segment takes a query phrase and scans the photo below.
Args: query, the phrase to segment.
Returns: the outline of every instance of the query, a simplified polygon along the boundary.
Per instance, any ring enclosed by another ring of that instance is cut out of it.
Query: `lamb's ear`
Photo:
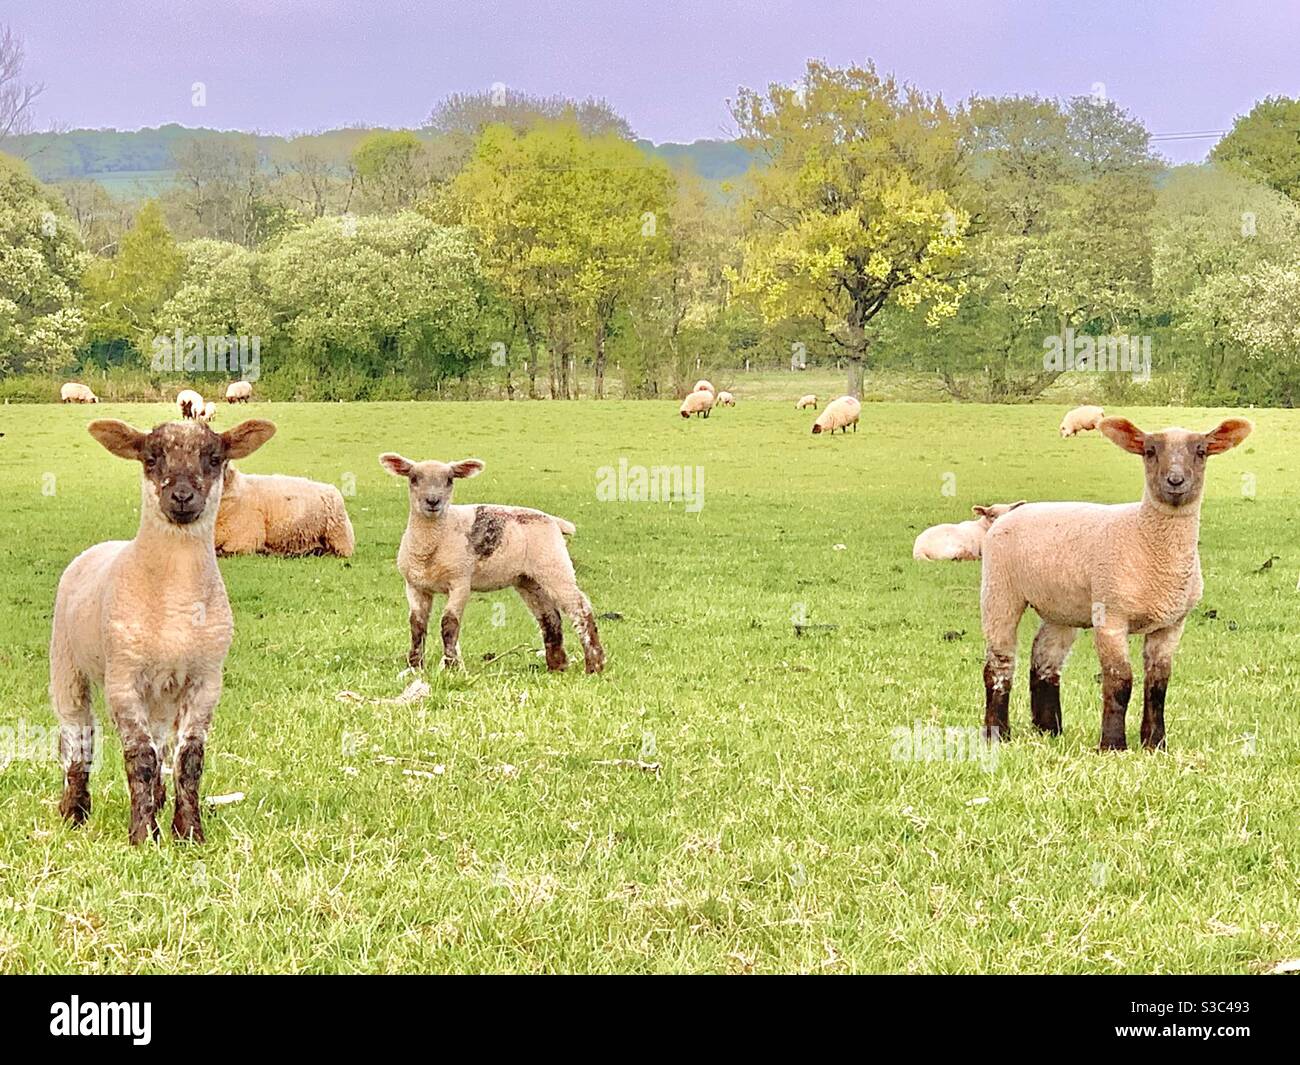
[[[144,442],[147,434],[117,419],[98,419],[88,424],[88,431],[100,444],[113,454],[124,459],[137,460],[142,459]]]
[[[451,470],[454,478],[467,478],[476,476],[484,470],[485,464],[479,459],[464,459],[451,464]]]
[[[225,447],[227,460],[236,460],[244,458],[256,451],[276,433],[276,426],[268,421],[257,419],[249,419],[220,434]]]
[[[972,511],[976,516],[985,517],[989,516],[990,507],[978,505],[972,505]]]
[[[1141,455],[1144,451],[1146,434],[1126,418],[1119,417],[1107,417],[1100,422],[1098,427],[1102,433],[1118,446],[1131,453]]]
[[[1253,424],[1248,420],[1240,418],[1225,419],[1216,429],[1205,435],[1208,454],[1219,454],[1240,444],[1253,431]]]
[[[396,453],[384,453],[379,456],[379,463],[392,474],[407,479],[414,464],[409,460]]]

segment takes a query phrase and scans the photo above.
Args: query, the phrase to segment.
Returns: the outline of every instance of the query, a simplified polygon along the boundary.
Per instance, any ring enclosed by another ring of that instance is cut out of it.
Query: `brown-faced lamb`
[[[88,386],[75,382],[69,382],[62,385],[60,392],[60,403],[71,403],[94,404],[99,402],[98,398]]]
[[[458,638],[461,618],[471,592],[514,587],[541,628],[548,670],[563,670],[567,663],[562,640],[561,612],[569,617],[583,646],[586,672],[595,674],[604,668],[605,656],[589,600],[577,584],[564,537],[576,531],[570,522],[530,508],[493,505],[453,505],[451,500],[456,479],[476,476],[485,466],[477,458],[448,463],[433,461],[412,462],[395,453],[384,453],[379,461],[390,472],[409,481],[409,516],[396,563],[406,583],[411,640],[407,664],[420,669],[424,662],[424,643],[434,593],[448,596],[440,621],[444,668],[459,668],[461,658]]]
[[[222,554],[247,554],[262,553],[287,556],[326,553],[350,558],[355,548],[355,537],[341,492],[335,486],[298,477],[247,474],[227,466],[222,496],[215,529],[215,549]]]
[[[1075,436],[1079,431],[1095,430],[1105,416],[1103,407],[1088,405],[1074,408],[1065,415],[1060,426],[1060,437],[1065,438]]]
[[[713,392],[702,390],[689,393],[680,406],[679,411],[682,418],[687,419],[693,414],[707,418],[715,403],[715,398]]]
[[[828,404],[822,411],[814,423],[811,431],[813,435],[825,433],[833,434],[836,429],[846,433],[850,425],[856,433],[862,404],[854,397],[846,395],[840,397]]]
[[[50,649],[50,695],[60,723],[60,756],[66,779],[59,812],[75,826],[84,822],[90,813],[89,773],[94,753],[95,720],[91,700],[92,684],[103,687],[106,706],[122,741],[131,809],[129,839],[133,845],[158,836],[157,816],[166,800],[160,765],[168,750],[174,750],[175,806],[171,832],[175,838],[204,841],[198,800],[206,739],[222,686],[222,669],[234,630],[230,606],[216,559],[213,536],[226,462],[252,454],[276,432],[272,422],[249,420],[219,435],[200,423],[166,423],[146,433],[117,420],[96,420],[87,428],[110,453],[142,464],[140,525],[133,541],[106,541],[86,550],[70,563],[58,583]]]
[[[1112,505],[1079,502],[1029,503],[996,520],[983,544],[981,610],[985,642],[985,733],[991,738],[1009,738],[1009,704],[1015,664],[1017,626],[1025,609],[1032,606],[1042,620],[1032,648],[1030,679],[1031,717],[1036,728],[1056,735],[1061,732],[1060,673],[1079,629],[1092,627],[1102,674],[1103,699],[1100,750],[1126,748],[1125,719],[1132,683],[1127,636],[1144,635],[1144,705],[1140,736],[1145,749],[1161,748],[1165,742],[1164,706],[1173,658],[1188,615],[1200,598],[1203,588],[1197,544],[1206,459],[1239,445],[1253,429],[1249,421],[1231,417],[1206,434],[1175,428],[1146,434],[1126,419],[1111,417],[1101,421],[1100,431],[1121,448],[1145,459],[1145,490],[1139,503]]]
[[[229,404],[250,402],[252,392],[252,383],[242,380],[230,384],[226,391],[226,399]]]
[[[185,389],[178,393],[176,402],[180,417],[185,420],[195,420],[200,419],[205,408],[204,400],[200,394],[190,389]]]
[[[917,560],[935,561],[940,560],[967,561],[980,560],[984,537],[996,520],[1027,501],[1022,500],[1015,503],[984,506],[976,505],[971,508],[977,518],[963,522],[942,524],[927,529],[918,535],[914,543],[913,558]]]

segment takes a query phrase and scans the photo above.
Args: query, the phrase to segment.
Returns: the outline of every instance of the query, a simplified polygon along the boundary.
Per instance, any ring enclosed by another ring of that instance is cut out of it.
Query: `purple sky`
[[[48,84],[37,120],[71,126],[134,128],[167,122],[277,132],[314,130],[352,123],[413,126],[448,92],[489,88],[495,81],[534,93],[604,96],[629,118],[638,134],[662,143],[731,134],[725,102],[738,87],[794,81],[810,56],[841,64],[870,57],[881,67],[951,99],[980,94],[1033,93],[1058,97],[1091,92],[1095,82],[1157,134],[1225,129],[1263,95],[1300,95],[1300,9],[1295,0],[850,0],[568,0],[425,0],[0,0],[0,20],[27,38],[29,76]],[[1159,149],[1177,162],[1200,159],[1214,139],[1163,142]],[[207,107],[191,106],[191,83],[206,83]]]

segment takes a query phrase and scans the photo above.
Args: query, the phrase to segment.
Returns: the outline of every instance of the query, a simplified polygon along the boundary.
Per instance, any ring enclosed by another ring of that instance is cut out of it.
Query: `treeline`
[[[976,98],[956,107],[867,67],[837,68],[811,62],[799,84],[741,92],[732,107],[741,151],[756,163],[743,178],[720,183],[647,152],[608,104],[493,91],[443,100],[419,131],[348,131],[287,141],[234,134],[175,138],[169,149],[170,184],[145,203],[119,199],[89,180],[42,184],[19,162],[0,165],[0,393],[47,392],[50,378],[97,372],[144,394],[169,382],[156,363],[159,337],[257,337],[263,394],[308,399],[398,398],[429,395],[662,396],[685,390],[703,367],[844,365],[855,389],[867,372],[890,369],[930,375],[954,398],[1005,401],[1030,399],[1067,374],[1094,373],[1098,398],[1292,405],[1300,395],[1300,102],[1265,99],[1215,148],[1211,164],[1170,169],[1153,152],[1147,130],[1109,99]],[[735,157],[721,147],[705,170],[726,174]]]

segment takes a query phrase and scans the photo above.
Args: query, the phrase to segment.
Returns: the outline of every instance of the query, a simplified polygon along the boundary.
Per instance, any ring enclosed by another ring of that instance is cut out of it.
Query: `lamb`
[[[112,454],[142,463],[140,525],[133,541],[105,541],[81,553],[63,572],[56,595],[50,653],[50,695],[60,726],[60,759],[66,777],[59,812],[76,827],[90,814],[89,771],[93,761],[96,724],[91,701],[91,684],[102,686],[108,710],[122,741],[131,807],[129,839],[133,845],[158,836],[157,815],[166,801],[160,761],[174,749],[175,810],[171,828],[174,838],[203,842],[198,794],[207,735],[222,686],[222,669],[233,634],[231,610],[214,551],[214,532],[226,463],[252,454],[275,434],[273,423],[250,419],[220,435],[198,423],[165,423],[146,433],[117,420],[96,420],[88,426],[90,434]]]
[[[1055,735],[1061,733],[1060,674],[1078,629],[1092,627],[1102,675],[1101,751],[1126,749],[1125,716],[1133,682],[1126,638],[1144,634],[1144,705],[1140,736],[1144,748],[1155,749],[1165,745],[1164,705],[1173,659],[1187,616],[1200,599],[1203,588],[1197,544],[1206,458],[1238,446],[1253,430],[1250,421],[1231,417],[1206,434],[1175,428],[1146,434],[1125,418],[1107,417],[1099,430],[1122,449],[1144,457],[1145,487],[1141,502],[1117,505],[1071,502],[1027,504],[995,521],[983,545],[981,611],[985,643],[985,733],[991,738],[1009,739],[1008,709],[1015,664],[1017,625],[1028,605],[1043,619],[1032,648],[1030,680],[1031,718],[1036,728]]]
[[[983,540],[989,529],[997,519],[1027,502],[1022,500],[1015,503],[984,506],[976,505],[971,508],[978,518],[958,523],[941,524],[928,528],[918,535],[914,543],[913,558],[917,560],[937,561],[941,560],[970,561],[980,559]]]
[[[801,397],[796,404],[795,409],[800,410],[808,408],[817,409],[817,398],[815,394],[808,394]]]
[[[728,391],[725,390],[718,393],[716,403],[723,406],[734,407],[736,402],[734,396]]]
[[[712,393],[717,392],[712,383],[707,380],[701,379],[695,383],[693,391],[706,391]]]
[[[215,526],[215,545],[218,552],[225,555],[262,553],[286,556],[329,554],[350,558],[355,548],[355,538],[342,494],[335,486],[298,477],[246,474],[229,465],[226,470],[223,492]]]
[[[204,409],[204,401],[201,395],[192,389],[186,389],[178,393],[176,401],[181,418],[185,420],[194,420],[199,419]]]
[[[69,382],[62,385],[60,393],[60,403],[85,403],[94,404],[100,402],[91,389],[83,383]]]
[[[252,392],[252,383],[242,380],[230,384],[226,391],[226,399],[229,404],[250,402]]]
[[[1099,406],[1079,406],[1068,412],[1063,419],[1060,426],[1060,436],[1064,438],[1071,437],[1082,431],[1096,429],[1105,416],[1103,408]]]
[[[812,434],[833,433],[837,429],[847,433],[847,427],[851,425],[856,433],[862,403],[854,397],[845,395],[828,404],[816,420],[812,428]]]
[[[713,392],[700,390],[691,393],[685,398],[679,409],[682,418],[687,419],[693,414],[707,418],[716,401]]]
[[[381,466],[409,482],[409,515],[396,563],[406,583],[411,640],[407,663],[418,670],[424,663],[424,642],[434,593],[448,596],[440,621],[444,668],[457,668],[462,664],[458,639],[462,614],[471,593],[513,586],[541,628],[548,670],[562,670],[568,665],[562,641],[561,611],[569,617],[583,645],[586,672],[595,674],[604,668],[605,656],[589,600],[577,585],[564,537],[577,531],[570,522],[534,509],[493,505],[452,505],[451,500],[456,479],[477,476],[485,466],[479,459],[466,459],[451,463],[433,461],[413,462],[393,452],[380,455]]]
[[[196,419],[210,425],[215,420],[216,414],[216,404],[212,401],[207,401],[202,411]]]

